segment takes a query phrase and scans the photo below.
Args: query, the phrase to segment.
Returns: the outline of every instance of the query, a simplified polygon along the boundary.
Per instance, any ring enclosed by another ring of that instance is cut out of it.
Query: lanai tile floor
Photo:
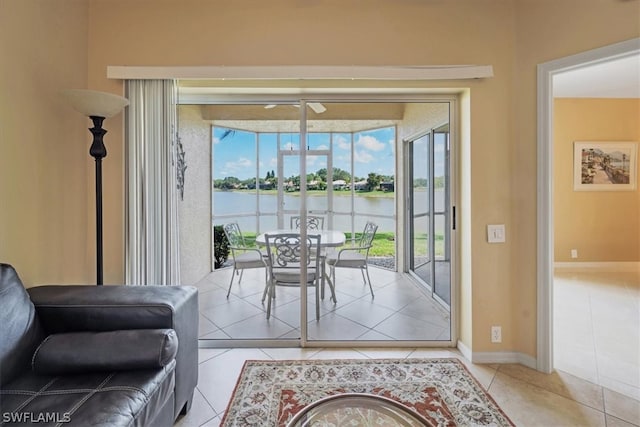
[[[330,300],[327,285],[325,298],[320,303],[320,321],[315,320],[315,291],[311,287],[308,292],[308,333],[310,339],[319,340],[450,340],[449,313],[416,285],[413,281],[405,276],[382,268],[369,267],[375,296],[372,298],[369,288],[363,281],[360,271],[353,269],[336,269],[336,287],[337,305]],[[200,320],[200,339],[265,339],[299,337],[300,305],[300,288],[277,287],[271,318],[266,320],[266,303],[261,302],[264,289],[264,270],[246,270],[240,284],[236,275],[228,300],[226,294],[232,269],[226,268],[213,272],[195,285],[199,288]]]

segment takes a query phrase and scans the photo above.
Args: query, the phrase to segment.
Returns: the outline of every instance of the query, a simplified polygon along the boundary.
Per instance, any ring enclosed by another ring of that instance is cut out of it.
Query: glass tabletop
[[[300,410],[288,423],[286,427],[301,427],[342,426],[355,426],[366,427],[370,426],[381,427],[421,427],[435,425],[421,415],[405,406],[391,399],[377,395],[362,393],[345,393],[326,397],[315,402]]]

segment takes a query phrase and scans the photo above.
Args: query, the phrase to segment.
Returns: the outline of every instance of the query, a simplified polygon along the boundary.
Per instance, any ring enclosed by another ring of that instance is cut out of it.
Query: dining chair
[[[327,254],[326,261],[330,268],[331,280],[334,287],[336,286],[335,271],[336,268],[356,268],[360,269],[365,283],[368,283],[372,297],[374,297],[372,286],[368,271],[368,257],[378,226],[369,220],[365,225],[362,235],[355,246],[348,246],[343,248],[338,251]]]
[[[324,230],[324,217],[320,216],[315,216],[311,215],[306,217],[307,230]],[[325,265],[326,251],[323,247],[320,253],[320,263],[322,271],[321,299],[324,299],[325,279]],[[292,216],[290,219],[290,228],[294,230],[299,230],[302,221],[301,216]],[[332,298],[336,303],[335,293],[332,286]]]
[[[301,269],[303,265],[307,266],[306,282],[308,286],[313,286],[315,290],[316,320],[320,318],[319,293],[319,282],[321,278],[321,272],[320,257],[313,255],[319,253],[321,237],[320,235],[307,235],[306,241],[302,239],[300,234],[294,233],[278,233],[265,236],[267,252],[269,259],[267,263],[269,271],[267,298],[267,319],[270,319],[272,301],[275,297],[275,286],[300,286],[301,278]],[[306,245],[306,257],[302,259],[302,248]]]
[[[265,293],[268,280],[267,271],[267,263],[264,254],[257,248],[247,246],[240,228],[237,222],[224,224],[223,228],[229,244],[233,260],[233,270],[227,294],[228,299],[235,275],[239,272],[240,276],[238,282],[241,282],[243,273],[245,269],[265,268]]]
[[[318,216],[307,216],[306,220],[307,226],[307,230],[324,230],[324,217]],[[293,230],[299,230],[301,222],[301,216],[292,216],[290,220],[290,228]]]

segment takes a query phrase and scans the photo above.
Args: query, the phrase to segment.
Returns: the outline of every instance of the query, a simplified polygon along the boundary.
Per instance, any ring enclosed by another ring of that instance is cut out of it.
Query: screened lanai
[[[310,100],[184,104],[179,107],[180,142],[184,150],[187,169],[181,217],[182,277],[201,288],[200,339],[223,344],[231,340],[295,346],[298,342],[332,344],[357,342],[381,345],[401,342],[451,342],[452,197],[449,128],[453,100],[408,100],[396,99],[336,100]],[[250,245],[264,232],[289,228],[291,217],[304,214],[323,218],[325,228],[343,233],[346,246],[358,239],[367,221],[379,226],[368,259],[372,288],[370,292],[358,270],[336,268],[337,303],[323,298],[319,320],[307,314],[313,312],[313,294],[310,290],[305,298],[299,288],[278,290],[273,317],[266,319],[263,295],[265,283],[263,271],[245,271],[240,284],[237,277],[226,298],[233,264],[231,257],[215,269],[215,227],[235,221]]]

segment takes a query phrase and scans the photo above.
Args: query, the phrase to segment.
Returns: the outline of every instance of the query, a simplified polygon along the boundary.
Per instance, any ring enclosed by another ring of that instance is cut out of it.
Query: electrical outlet
[[[578,250],[576,249],[571,249],[571,258],[575,259],[578,258]]]
[[[491,342],[494,343],[500,343],[502,342],[501,331],[501,326],[492,326],[491,329]]]

